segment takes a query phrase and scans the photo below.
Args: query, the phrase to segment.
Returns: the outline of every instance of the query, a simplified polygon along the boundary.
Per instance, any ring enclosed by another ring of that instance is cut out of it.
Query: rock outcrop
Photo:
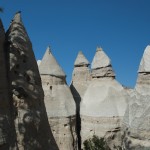
[[[138,72],[138,76],[135,88],[135,90],[130,93],[130,99],[128,107],[124,117],[124,134],[125,132],[124,144],[126,149],[135,150],[142,150],[146,149],[146,150],[150,149],[150,46],[147,46],[145,50],[142,58],[140,64]]]
[[[44,103],[44,95],[41,83],[41,81],[37,65],[34,54],[32,49],[32,45],[29,38],[21,19],[20,12],[18,12],[13,19],[7,32],[7,49],[9,57],[9,72],[10,86],[12,93],[12,97],[14,109],[14,118],[18,149],[21,150],[27,149],[28,150],[51,150],[49,149],[56,150],[55,145],[53,142],[53,138],[49,126],[45,108]]]
[[[83,54],[81,50],[80,52],[79,52],[74,64],[74,69],[72,75],[72,81],[70,87],[72,93],[76,104],[76,114],[77,124],[76,123],[77,130],[78,140],[78,144],[79,150],[81,146],[80,140],[81,142],[80,135],[81,126],[80,113],[80,104],[83,98],[85,92],[89,84],[91,79],[89,66],[90,64]]]
[[[113,150],[113,149],[121,147],[121,135],[120,131],[122,119],[124,115],[126,108],[127,105],[126,98],[127,95],[124,89],[115,79],[115,75],[112,68],[110,59],[108,57],[101,48],[97,48],[96,53],[93,60],[91,68],[92,68],[92,80],[85,93],[82,101],[81,102],[80,110],[81,124],[81,137],[82,143],[87,139],[91,138],[94,134],[100,137],[105,137],[109,146]]]
[[[15,130],[13,121],[12,108],[12,102],[9,95],[9,85],[7,72],[6,57],[6,51],[4,46],[5,44],[5,33],[1,20],[0,21],[0,65],[1,63],[0,72],[0,108],[0,149],[4,150],[8,149],[12,149],[12,150],[16,148],[16,143]]]
[[[45,98],[44,97],[49,123],[53,134],[57,144],[60,150],[72,150],[76,148],[76,143],[77,143],[76,139],[75,126],[76,122],[75,109],[75,105],[73,97],[69,88],[66,84],[66,76],[62,69],[59,65],[54,57],[51,52],[50,48],[48,47],[46,51],[39,67],[39,69],[42,81],[42,85],[44,90]]]

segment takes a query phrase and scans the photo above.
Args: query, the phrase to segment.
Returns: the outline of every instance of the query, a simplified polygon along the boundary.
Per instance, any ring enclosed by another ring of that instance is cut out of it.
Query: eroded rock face
[[[111,60],[109,58],[102,49],[103,48],[99,48],[99,46],[96,51],[96,53],[93,60],[91,65],[92,71],[92,76],[93,78],[102,77],[115,77],[115,75],[111,65]]]
[[[89,65],[90,65],[88,61],[85,57],[81,51],[79,52],[74,64],[74,69],[72,75],[72,82],[70,87],[76,102],[78,103],[78,97],[83,97],[84,94],[91,79]]]
[[[19,149],[21,150],[25,149],[30,150],[47,150],[51,149],[53,150],[57,149],[53,142],[53,138],[51,134],[45,109],[44,100],[44,95],[41,83],[41,81],[37,65],[30,40],[22,22],[20,12],[18,12],[13,19],[7,32],[7,48],[9,55],[9,75],[11,87],[13,102],[15,117],[14,122],[15,120],[15,126],[17,137],[17,144]]]
[[[115,80],[115,76],[112,68],[111,67],[110,60],[103,51],[103,50],[98,48],[92,63],[92,78],[93,78],[88,87],[84,95],[83,100],[81,103],[80,109],[81,125],[81,137],[82,143],[87,139],[91,138],[94,134],[100,137],[105,137],[108,144],[111,149],[112,150],[121,147],[122,143],[121,129],[122,119],[124,115],[126,109],[127,103],[127,94],[122,86]],[[109,74],[107,68],[110,67],[110,69]]]
[[[51,128],[57,144],[60,150],[71,150],[76,149],[77,142],[75,130],[76,119],[75,112],[75,105],[73,97],[69,88],[66,84],[66,75],[58,64],[56,60],[53,56],[51,52],[49,47],[48,47],[43,58],[39,67],[40,75],[41,73],[42,84],[44,91],[45,97],[44,99],[49,122]]]
[[[9,84],[8,78],[6,66],[6,50],[4,49],[5,37],[5,32],[3,28],[3,26],[1,20],[0,21],[0,65],[1,63],[0,72],[0,149],[15,149],[17,148],[16,144],[15,131],[13,121],[12,103],[12,102],[9,96],[9,91],[8,82]]]
[[[90,71],[89,66],[90,65],[88,61],[85,57],[81,51],[79,52],[74,64],[74,69],[72,75],[72,81],[70,87],[72,93],[76,104],[76,109],[77,125],[76,123],[77,128],[78,142],[78,146],[80,150],[81,145],[80,140],[81,142],[80,135],[81,126],[80,113],[80,104],[83,98],[85,92],[89,84],[91,79],[91,75]]]
[[[150,149],[150,85],[150,70],[149,66],[150,62],[149,55],[150,57],[150,46],[147,46],[142,57],[138,72],[138,77],[137,82],[135,88],[135,90],[130,93],[130,99],[128,107],[124,117],[124,134],[125,132],[124,144],[126,149],[137,150]]]

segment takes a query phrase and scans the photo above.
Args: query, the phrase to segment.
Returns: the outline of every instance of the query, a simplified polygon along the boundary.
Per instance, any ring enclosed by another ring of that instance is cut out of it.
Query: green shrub
[[[104,138],[99,138],[98,136],[94,135],[93,136],[93,137],[89,139],[84,141],[83,146],[84,144],[84,150],[110,150],[108,146],[107,145],[107,144]]]

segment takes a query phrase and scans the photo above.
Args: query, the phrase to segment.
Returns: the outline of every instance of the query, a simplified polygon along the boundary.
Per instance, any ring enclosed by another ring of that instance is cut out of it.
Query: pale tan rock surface
[[[140,64],[138,72],[138,76],[135,88],[130,95],[130,99],[128,107],[124,117],[124,124],[125,138],[124,142],[126,149],[137,150],[150,149],[150,71],[149,67],[150,61],[150,46],[147,46],[145,50],[142,58]]]
[[[93,78],[85,93],[82,101],[80,106],[81,128],[81,135],[82,145],[85,140],[90,138],[94,135],[96,135],[100,137],[105,137],[109,145],[112,150],[115,149],[114,144],[117,148],[122,145],[121,144],[122,140],[121,139],[121,123],[127,106],[127,102],[126,100],[127,94],[122,86],[122,85],[115,80],[115,75],[112,68],[110,61],[110,60],[107,55],[102,51],[104,50],[98,48],[94,57],[92,64],[92,78]],[[109,137],[115,137],[114,139]],[[108,66],[109,68],[109,73],[108,70]]]
[[[78,54],[78,55],[74,63],[74,69],[72,75],[72,81],[70,87],[72,93],[76,104],[76,112],[77,122],[76,127],[77,125],[78,144],[80,150],[80,144],[81,146],[80,140],[81,142],[80,135],[81,126],[80,113],[80,104],[84,95],[85,92],[89,84],[91,79],[91,75],[89,66],[90,64],[82,52],[81,50]]]
[[[102,77],[115,77],[115,75],[111,65],[111,60],[109,58],[102,49],[103,48],[99,48],[99,46],[96,50],[96,53],[94,57],[91,65],[92,71],[92,76],[93,78]]]
[[[44,99],[48,116],[49,123],[51,128],[57,144],[60,150],[72,150],[76,148],[76,143],[77,143],[76,139],[75,126],[76,122],[75,109],[75,105],[73,97],[69,88],[66,84],[66,76],[62,69],[59,65],[54,57],[51,52],[49,46],[46,51],[39,67],[40,75],[41,73],[42,84],[44,91],[45,98]]]
[[[16,143],[15,129],[14,127],[12,107],[12,102],[9,95],[10,94],[9,91],[8,80],[7,70],[6,65],[7,67],[5,56],[6,58],[6,51],[4,46],[5,40],[5,33],[1,20],[0,21],[0,65],[1,63],[0,72],[0,149],[3,150],[10,150],[8,149],[14,150],[17,148]]]
[[[30,40],[22,22],[20,12],[18,12],[13,19],[7,32],[7,48],[9,55],[9,75],[11,87],[13,101],[15,118],[15,126],[17,138],[17,142],[18,148],[20,150],[57,150],[57,148],[53,140],[54,140],[49,127],[48,120],[44,104],[44,95],[41,83],[41,81],[37,65]]]
[[[40,65],[41,61],[42,60],[37,60],[38,67]]]

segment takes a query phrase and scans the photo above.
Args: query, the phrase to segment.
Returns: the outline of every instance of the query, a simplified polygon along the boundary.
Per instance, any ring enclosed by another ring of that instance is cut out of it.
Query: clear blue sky
[[[12,18],[16,11],[21,10],[24,24],[32,42],[36,58],[37,59],[41,59],[48,45],[50,44],[53,54],[67,75],[67,80],[70,84],[74,62],[79,50],[82,50],[86,57],[91,62],[95,53],[97,46],[101,46],[103,49],[111,59],[113,67],[115,71],[117,80],[122,84],[127,86],[134,87],[136,80],[138,67],[144,50],[147,45],[150,44],[150,0],[42,0],[1,0],[0,4],[4,9],[4,13],[0,13],[5,29],[7,29]]]

